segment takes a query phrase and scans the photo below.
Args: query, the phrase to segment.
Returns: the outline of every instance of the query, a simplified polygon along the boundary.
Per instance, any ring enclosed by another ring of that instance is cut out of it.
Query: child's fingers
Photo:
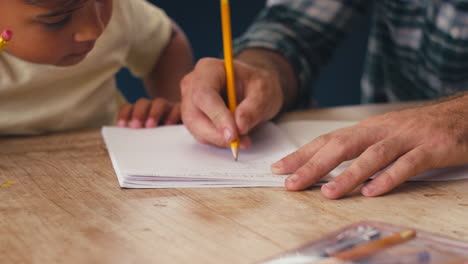
[[[134,105],[132,115],[132,120],[130,124],[130,127],[135,129],[142,128],[146,119],[147,119],[148,114],[151,107],[151,103],[148,99],[144,98],[140,98]]]
[[[128,103],[123,105],[122,105],[120,109],[119,110],[117,120],[117,125],[120,127],[127,127],[128,124],[132,113],[133,107],[133,105]]]
[[[165,125],[173,125],[179,123],[181,120],[181,109],[180,104],[173,104],[171,109],[165,121]]]
[[[148,117],[145,124],[145,127],[150,128],[157,127],[159,123],[163,116],[167,113],[169,106],[169,102],[166,100],[161,98],[157,98],[152,102],[151,107],[149,111]]]

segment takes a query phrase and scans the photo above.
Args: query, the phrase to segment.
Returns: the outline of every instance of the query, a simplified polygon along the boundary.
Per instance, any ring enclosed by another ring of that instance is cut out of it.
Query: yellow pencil
[[[237,101],[236,94],[234,73],[233,58],[232,40],[231,21],[229,1],[227,0],[221,0],[221,9],[222,29],[223,41],[224,57],[226,76],[226,85],[227,91],[228,105],[230,110],[234,115],[237,105]],[[239,150],[239,138],[231,143],[231,149],[234,157],[237,162]]]
[[[0,53],[3,50],[11,39],[13,34],[12,31],[8,30],[4,30],[0,35]]]

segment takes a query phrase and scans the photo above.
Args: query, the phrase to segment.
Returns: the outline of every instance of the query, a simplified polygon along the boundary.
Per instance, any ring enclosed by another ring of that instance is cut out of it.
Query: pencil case
[[[317,240],[308,243],[294,250],[286,252],[260,263],[265,264],[295,264],[324,263],[387,264],[404,264],[408,263],[423,264],[468,264],[468,242],[462,241],[420,230],[379,222],[369,222],[365,221],[350,225],[329,234]],[[410,230],[414,231],[414,237],[406,241],[402,241],[391,246],[381,248],[377,251],[374,247],[374,250],[354,260],[340,259],[333,258],[345,252],[350,252],[354,249],[355,253],[359,249],[364,249],[372,243],[379,242],[406,230]]]

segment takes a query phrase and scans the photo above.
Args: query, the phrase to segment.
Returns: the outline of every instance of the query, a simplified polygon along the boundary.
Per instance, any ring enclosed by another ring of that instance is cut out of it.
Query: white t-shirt
[[[115,75],[122,67],[128,67],[133,74],[139,77],[145,76],[153,67],[170,40],[171,30],[171,22],[162,10],[143,0],[114,0],[113,15],[107,27],[96,43],[94,48],[83,61],[76,65],[68,67],[60,67],[30,63],[15,57],[6,52],[0,53],[0,135],[27,135],[86,128],[97,127],[114,122],[118,108]],[[128,38],[129,32],[133,37]]]

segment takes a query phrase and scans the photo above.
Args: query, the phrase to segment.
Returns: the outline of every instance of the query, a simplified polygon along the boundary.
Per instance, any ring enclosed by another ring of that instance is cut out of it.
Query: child
[[[0,29],[9,29],[14,32],[14,36],[0,57],[0,135],[26,135],[102,126],[115,122],[118,115],[118,125],[136,128],[147,127],[156,127],[158,123],[171,124],[180,122],[180,105],[179,80],[192,68],[193,60],[189,45],[182,31],[158,8],[143,0],[9,0],[0,2]],[[120,94],[116,88],[114,76],[125,65],[133,74],[143,79],[149,94],[154,100],[141,99],[135,105],[125,104],[117,111]]]

